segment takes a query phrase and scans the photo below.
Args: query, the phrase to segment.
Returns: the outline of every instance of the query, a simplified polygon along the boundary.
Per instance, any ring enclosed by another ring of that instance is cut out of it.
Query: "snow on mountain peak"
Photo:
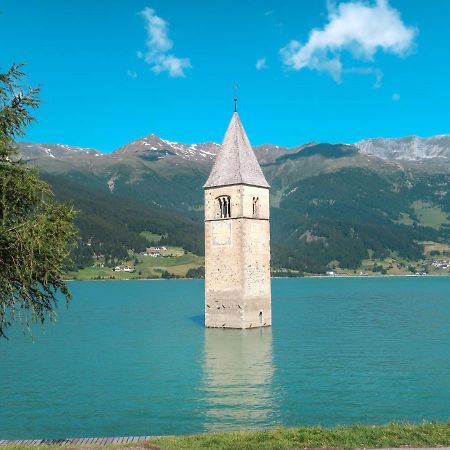
[[[425,159],[446,159],[450,158],[450,135],[438,135],[427,138],[423,138],[416,136],[409,136],[401,138],[378,138],[366,139],[358,142],[354,145],[359,148],[361,152],[371,154],[384,159],[393,160],[402,160],[417,161]]]
[[[94,149],[90,148],[84,148],[62,144],[47,144],[20,142],[18,144],[23,160],[29,160],[39,158],[54,158],[69,157],[83,155],[101,155],[101,153]]]
[[[110,154],[104,154],[93,149],[70,146],[66,144],[38,144],[24,142],[18,143],[23,159],[28,160],[43,158],[50,158],[54,159],[84,156],[138,157],[144,160],[154,161],[166,158],[176,158],[188,161],[202,161],[207,162],[213,160],[220,148],[220,144],[213,142],[187,144],[163,139],[154,134],[149,135],[133,141],[121,147]],[[386,160],[411,161],[431,160],[435,159],[441,161],[450,162],[450,134],[440,134],[426,138],[415,136],[408,136],[400,138],[377,138],[365,139],[354,144],[361,153],[376,156]],[[308,145],[289,148],[272,144],[265,144],[255,147],[255,151],[261,163],[270,163],[283,154],[295,152]],[[342,144],[348,146],[353,144]]]
[[[218,152],[219,144],[213,142],[188,144],[163,139],[153,134],[147,136],[132,142],[116,150],[112,155],[119,156],[136,155],[141,158],[150,160],[161,159],[167,157],[178,157],[187,160],[213,159]]]

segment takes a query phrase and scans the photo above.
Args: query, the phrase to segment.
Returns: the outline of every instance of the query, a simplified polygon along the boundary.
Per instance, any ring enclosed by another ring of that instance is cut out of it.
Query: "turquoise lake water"
[[[449,420],[450,416],[450,277],[273,279],[273,328],[242,331],[203,329],[203,282],[194,280],[85,282],[71,282],[70,287],[74,298],[68,310],[61,304],[58,322],[34,331],[33,339],[16,328],[9,332],[10,341],[0,341],[0,439],[176,434],[285,425],[370,423],[381,424],[391,421]]]

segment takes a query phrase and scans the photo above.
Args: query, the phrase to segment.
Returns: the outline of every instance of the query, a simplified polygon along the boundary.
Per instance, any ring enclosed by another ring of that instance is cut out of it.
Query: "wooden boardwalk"
[[[125,437],[113,437],[83,438],[48,439],[26,440],[0,440],[0,446],[14,445],[35,446],[50,445],[67,446],[71,445],[84,446],[100,446],[110,444],[126,444],[137,443],[148,440],[156,436],[127,436]]]

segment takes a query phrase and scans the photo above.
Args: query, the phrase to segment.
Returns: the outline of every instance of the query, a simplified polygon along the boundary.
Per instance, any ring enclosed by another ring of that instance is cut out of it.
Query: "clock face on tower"
[[[227,220],[228,221],[216,221],[212,223],[212,245],[231,245],[231,221]]]

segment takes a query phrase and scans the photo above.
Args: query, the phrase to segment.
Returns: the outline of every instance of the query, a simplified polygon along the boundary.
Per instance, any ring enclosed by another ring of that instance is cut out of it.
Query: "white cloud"
[[[155,14],[153,9],[147,7],[139,13],[144,17],[147,33],[147,42],[146,40],[147,52],[137,52],[138,57],[144,59],[146,63],[150,65],[152,71],[156,73],[167,72],[172,77],[185,77],[185,69],[191,68],[190,58],[180,58],[168,52],[173,48],[173,43],[168,35],[168,23],[163,19]]]
[[[261,70],[265,68],[267,68],[266,59],[265,57],[261,57],[263,58],[259,58],[256,62],[256,66],[255,64],[257,70]]]
[[[137,78],[138,75],[136,71],[132,70],[127,70],[127,75],[131,78]]]
[[[395,101],[399,101],[401,97],[399,93],[393,93],[392,96],[392,100]]]
[[[332,1],[327,1],[328,15],[328,23],[321,29],[313,29],[310,33],[308,41],[304,45],[295,39],[279,51],[285,65],[295,70],[306,68],[314,70],[327,72],[339,83],[343,69],[341,53],[347,50],[356,60],[372,60],[379,50],[400,56],[404,56],[411,51],[417,31],[415,28],[406,26],[402,21],[399,12],[390,6],[387,0],[375,0],[374,5],[361,0],[337,4]]]

